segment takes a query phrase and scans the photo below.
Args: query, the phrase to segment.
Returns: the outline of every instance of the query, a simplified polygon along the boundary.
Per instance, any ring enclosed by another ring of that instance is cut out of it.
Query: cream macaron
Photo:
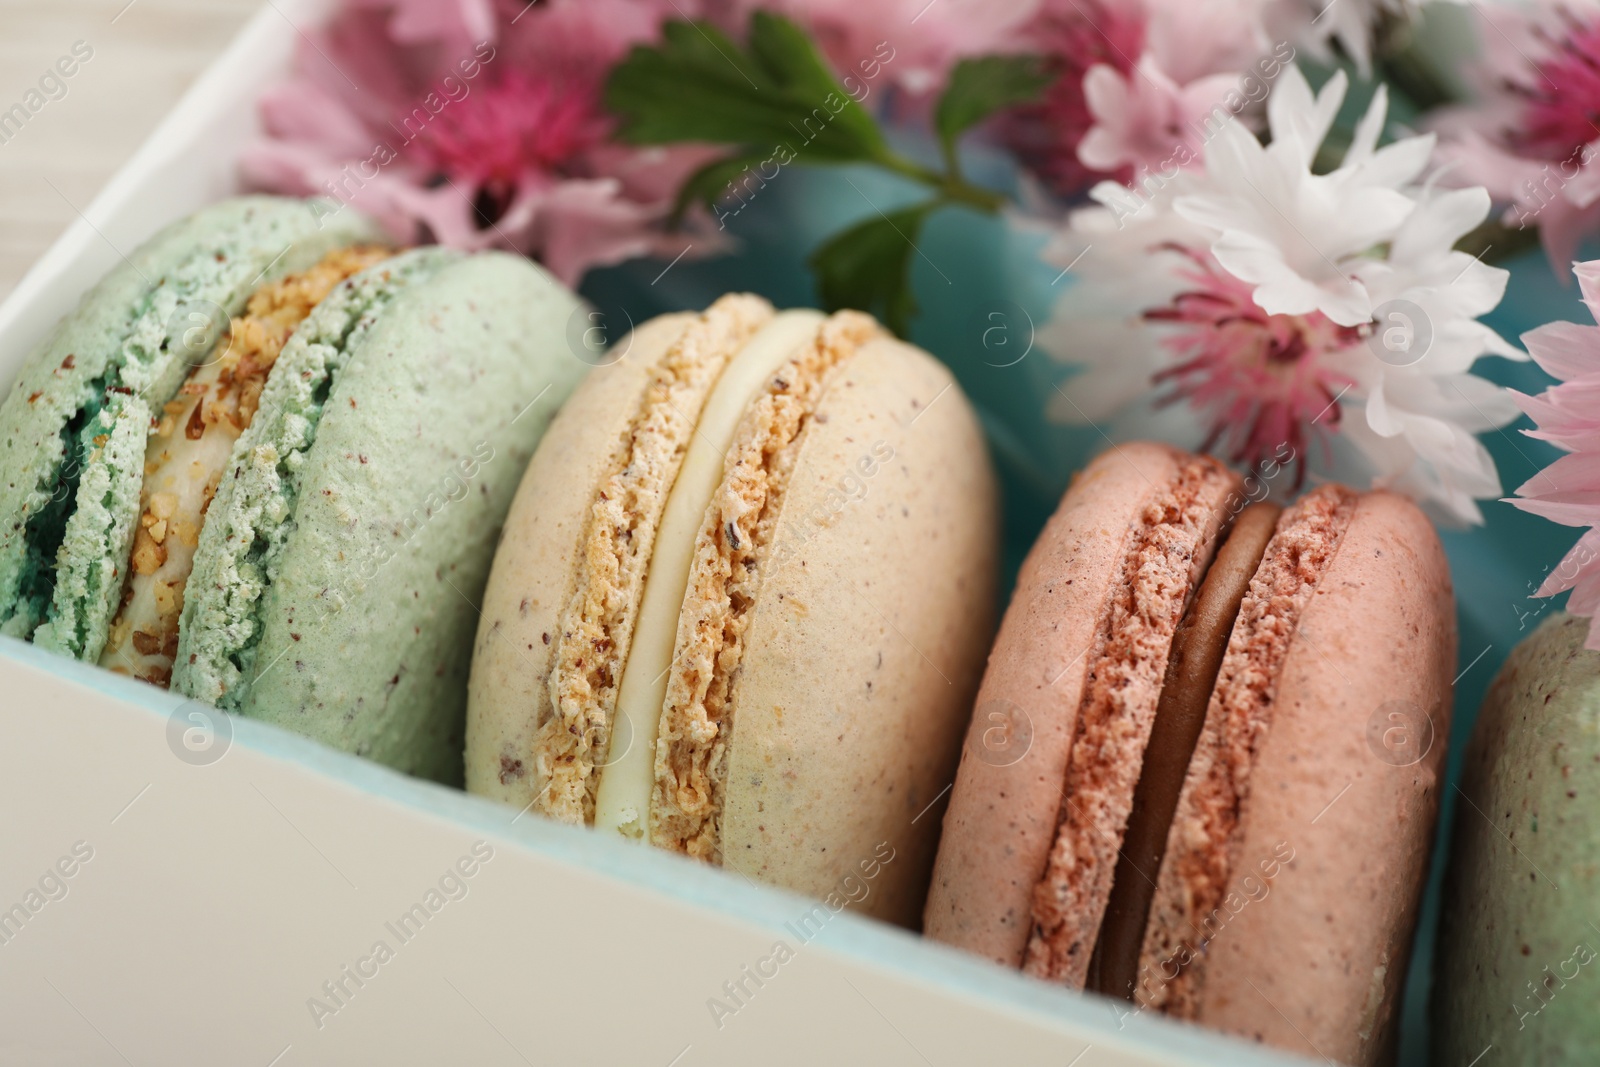
[[[909,925],[918,921],[940,817],[929,810],[950,783],[991,631],[998,551],[996,490],[979,425],[947,369],[858,312],[776,311],[762,298],[735,294],[720,299],[702,314],[673,314],[645,323],[614,348],[615,362],[593,371],[557,417],[524,477],[503,532],[484,600],[470,681],[466,765],[467,789],[555,818],[685,854],[814,896],[827,897],[850,879],[868,886],[856,909]]]

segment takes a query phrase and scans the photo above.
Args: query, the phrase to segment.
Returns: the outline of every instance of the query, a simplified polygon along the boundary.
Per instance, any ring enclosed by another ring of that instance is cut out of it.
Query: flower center
[[[512,69],[457,100],[447,101],[412,143],[421,165],[434,172],[436,184],[447,179],[470,188],[481,227],[499,220],[523,184],[542,175],[572,176],[583,154],[603,141],[608,128],[591,87]]]
[[[1577,15],[1564,7],[1560,12],[1566,32],[1560,38],[1544,33],[1550,51],[1535,66],[1527,81],[1507,87],[1525,99],[1519,129],[1505,131],[1508,144],[1526,154],[1550,160],[1565,160],[1577,154],[1583,146],[1600,138],[1600,20],[1580,22]]]
[[[1337,325],[1319,311],[1306,315],[1269,315],[1253,302],[1250,286],[1224,271],[1207,252],[1168,245],[1163,248],[1183,254],[1190,262],[1178,275],[1194,287],[1178,293],[1168,305],[1144,311],[1144,320],[1171,328],[1161,342],[1175,361],[1154,376],[1154,381],[1171,387],[1157,402],[1163,406],[1185,400],[1210,421],[1204,451],[1220,444],[1232,460],[1253,469],[1274,458],[1281,462],[1286,448],[1298,464],[1296,486],[1303,475],[1307,439],[1315,426],[1329,431],[1339,423],[1339,393],[1355,382],[1337,369],[1336,355],[1364,340],[1363,328]]]

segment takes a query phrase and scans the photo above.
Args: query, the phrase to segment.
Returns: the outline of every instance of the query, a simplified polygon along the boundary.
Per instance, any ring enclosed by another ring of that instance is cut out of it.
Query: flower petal
[[[1380,83],[1366,111],[1353,132],[1351,143],[1342,162],[1345,167],[1364,163],[1372,157],[1385,123],[1388,104],[1387,85]]]
[[[1596,320],[1600,322],[1600,260],[1575,263],[1571,267],[1578,281],[1583,300]]]
[[[1569,381],[1591,375],[1600,375],[1600,327],[1586,326],[1559,319],[1522,334],[1522,340],[1535,363],[1550,375],[1562,381]]]
[[[1268,118],[1274,144],[1282,144],[1298,164],[1308,168],[1326,136],[1343,101],[1349,81],[1342,70],[1336,71],[1314,99],[1309,85],[1299,67],[1290,65],[1281,75],[1268,99]]]
[[[1486,219],[1491,208],[1491,199],[1486,189],[1480,186],[1431,194],[1424,198],[1401,226],[1393,242],[1390,259],[1405,262],[1420,262],[1437,249],[1452,249],[1457,242]]]

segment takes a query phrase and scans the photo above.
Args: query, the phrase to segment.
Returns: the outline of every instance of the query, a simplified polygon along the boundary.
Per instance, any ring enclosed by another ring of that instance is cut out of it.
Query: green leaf
[[[851,308],[874,313],[899,336],[907,337],[910,321],[917,309],[910,281],[910,263],[922,225],[941,201],[931,200],[909,207],[878,214],[834,236],[814,251],[807,261],[817,278],[821,302],[828,311]]]
[[[791,21],[759,10],[752,17],[748,46],[739,44],[708,22],[671,21],[664,26],[661,44],[636,47],[608,76],[605,104],[622,119],[620,137],[634,144],[661,144],[694,141],[740,146],[764,159],[785,145],[791,155],[815,162],[849,162],[882,159],[889,151],[877,123],[837,82],[805,33]]]
[[[1003,109],[1035,100],[1052,80],[1042,57],[1037,55],[995,55],[961,60],[953,69],[948,85],[937,104],[935,114],[935,127],[941,139],[947,158],[953,158],[955,143],[965,131]]]

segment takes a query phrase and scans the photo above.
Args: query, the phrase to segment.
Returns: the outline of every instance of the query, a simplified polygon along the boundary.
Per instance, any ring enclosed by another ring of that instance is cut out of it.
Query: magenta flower
[[[1571,589],[1567,611],[1592,619],[1587,647],[1600,651],[1600,629],[1592,622],[1600,607],[1600,481],[1600,328],[1559,320],[1523,334],[1522,340],[1536,363],[1560,382],[1534,397],[1511,391],[1518,405],[1537,425],[1537,429],[1523,431],[1532,437],[1548,441],[1567,453],[1517,489],[1518,497],[1508,500],[1515,506],[1560,524],[1589,528],[1536,591],[1536,596],[1547,597]],[[1590,313],[1600,319],[1600,261],[1573,264],[1582,295]]]
[[[666,231],[673,194],[684,178],[713,154],[697,148],[637,149],[610,141],[612,122],[599,103],[603,80],[611,65],[635,42],[651,39],[662,21],[658,5],[630,0],[548,0],[535,6],[456,4],[427,5],[360,0],[302,42],[293,79],[265,94],[260,102],[265,138],[247,147],[240,160],[246,183],[271,192],[328,196],[373,216],[402,242],[435,242],[461,248],[505,247],[534,257],[571,285],[589,269],[643,255],[710,251],[717,245],[702,227],[687,236]],[[475,21],[487,10],[495,17],[486,36]]]
[[[1002,135],[1031,171],[1057,196],[1072,198],[1105,177],[1136,185],[1152,174],[1167,177],[1202,160],[1205,145],[1226,119],[1255,112],[1269,85],[1295,53],[1285,41],[1270,53],[1262,0],[1077,0],[1047,0],[1018,37],[1022,47],[1043,52],[1056,78],[1038,103],[1017,110]]]
[[[1525,7],[1500,5],[1477,10],[1484,63],[1475,73],[1477,99],[1470,105],[1446,110],[1433,120],[1442,137],[1438,154],[1447,180],[1484,185],[1505,209],[1504,223],[1521,227],[1536,224],[1553,268],[1571,261],[1581,241],[1600,232],[1600,133],[1595,123],[1596,101],[1600,99],[1600,6],[1541,0]]]
[[[1133,178],[1133,167],[1104,159],[1095,167],[1080,160],[1079,147],[1096,123],[1084,85],[1091,70],[1101,71],[1100,78],[1120,82],[1130,76],[1144,46],[1145,24],[1141,10],[1133,6],[1104,4],[1096,0],[1085,0],[1080,4],[1049,4],[1039,13],[1026,32],[1031,47],[1043,53],[1055,78],[1037,103],[1017,109],[1002,126],[1002,138],[1017,153],[1024,166],[1057,195],[1071,198],[1107,177],[1126,183]]]
[[[1539,79],[1530,78],[1521,88],[1527,94],[1523,110],[1524,126],[1504,132],[1508,143],[1515,149],[1538,158],[1559,159],[1589,143],[1598,136],[1594,124],[1594,103],[1600,95],[1600,17],[1581,20],[1568,12],[1566,38],[1553,42],[1555,46],[1538,67]]]
[[[421,129],[414,142],[417,164],[478,191],[478,214],[485,219],[506,219],[521,190],[533,190],[544,184],[543,177],[563,174],[564,169],[603,142],[608,131],[588,85],[562,85],[550,77],[503,68],[490,75],[475,95],[462,100],[459,107],[443,110],[434,121]]]

